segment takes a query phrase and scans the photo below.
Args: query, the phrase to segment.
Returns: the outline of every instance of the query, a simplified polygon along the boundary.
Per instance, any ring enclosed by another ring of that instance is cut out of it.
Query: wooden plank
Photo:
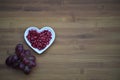
[[[18,0],[0,0],[0,80],[12,80],[16,79],[21,80],[21,76],[23,80],[119,80],[120,68],[120,35],[119,37],[120,31],[120,0]],[[56,37],[55,41],[52,46],[48,49],[41,55],[36,54],[25,42],[23,37],[25,29],[31,26],[36,26],[41,29],[44,26],[51,26],[55,31]],[[32,53],[36,56],[37,60],[37,65],[32,71],[30,75],[25,75],[22,71],[13,69],[5,65],[5,59],[10,55],[14,54],[15,50],[16,43],[23,43],[25,49],[30,49]]]

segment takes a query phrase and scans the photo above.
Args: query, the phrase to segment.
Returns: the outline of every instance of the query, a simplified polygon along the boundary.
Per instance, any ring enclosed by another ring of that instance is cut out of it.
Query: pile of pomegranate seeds
[[[40,50],[44,49],[49,43],[52,38],[51,36],[52,36],[51,32],[47,30],[41,31],[43,32],[38,32],[35,30],[30,30],[27,36],[26,36],[28,40],[31,44],[31,46]]]

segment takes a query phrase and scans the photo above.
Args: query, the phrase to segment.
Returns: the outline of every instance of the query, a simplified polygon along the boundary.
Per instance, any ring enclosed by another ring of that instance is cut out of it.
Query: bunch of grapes
[[[35,56],[31,54],[30,50],[24,50],[24,48],[22,44],[17,44],[16,49],[15,47],[15,52],[16,54],[9,56],[6,60],[6,64],[11,67],[22,70],[22,72],[23,70],[25,74],[29,74],[30,73],[32,68],[36,66],[36,60]]]

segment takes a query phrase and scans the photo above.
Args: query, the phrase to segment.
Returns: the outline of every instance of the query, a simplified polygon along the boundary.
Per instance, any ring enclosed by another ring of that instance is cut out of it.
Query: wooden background
[[[120,80],[120,0],[0,0],[0,80]],[[5,60],[10,54],[14,54],[14,50],[17,43],[23,43],[26,49],[30,48],[26,44],[23,38],[24,33],[25,29],[30,26],[36,26],[40,28],[44,26],[52,26],[56,33],[56,39],[53,45],[46,51],[41,55],[36,54],[35,52],[31,50],[33,54],[37,57],[37,67],[35,67],[30,75],[26,75],[21,71],[9,68],[5,64]]]

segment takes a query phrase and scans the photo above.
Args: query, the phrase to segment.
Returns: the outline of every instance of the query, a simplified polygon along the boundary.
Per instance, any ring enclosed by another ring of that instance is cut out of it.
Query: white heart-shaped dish
[[[51,27],[47,26],[43,27],[44,28],[38,29],[39,28],[32,26],[34,27],[30,27],[25,30],[24,34],[24,38],[26,42],[33,50],[39,54],[42,54],[47,48],[51,46],[55,39],[55,33],[53,29]],[[29,31],[30,30],[35,30],[39,33],[45,30],[47,30],[51,32],[52,36],[51,35],[52,39],[51,38],[50,42],[44,49],[40,50],[31,46],[31,44],[28,40],[26,36],[28,35]]]

